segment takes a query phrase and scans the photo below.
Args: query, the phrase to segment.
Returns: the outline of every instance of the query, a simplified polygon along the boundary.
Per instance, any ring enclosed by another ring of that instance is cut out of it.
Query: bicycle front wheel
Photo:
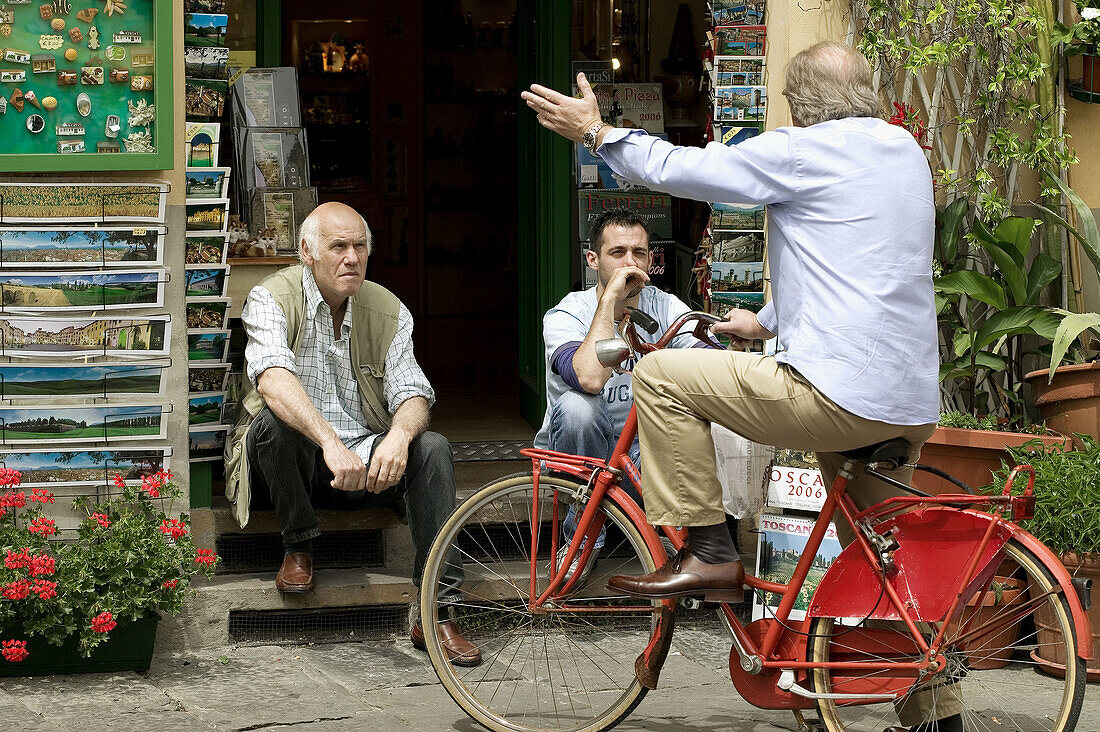
[[[816,702],[824,724],[830,732],[877,732],[896,724],[900,712],[907,727],[941,718],[944,708],[961,713],[966,731],[1009,730],[1016,732],[1070,732],[1075,729],[1083,699],[1086,675],[1084,662],[1076,656],[1076,630],[1070,610],[1053,575],[1035,555],[1014,539],[1006,545],[1007,580],[992,586],[982,607],[968,605],[945,633],[946,668],[938,674],[914,677],[912,687],[895,703],[857,704],[826,700]],[[809,642],[812,661],[920,661],[910,634],[893,623],[853,631],[830,619],[816,619]],[[812,675],[815,692],[866,693],[871,687],[889,685],[888,676],[899,672],[816,669]],[[1055,657],[1065,670],[1061,677],[1045,674],[1036,659]]]
[[[490,483],[461,504],[439,532],[426,564],[421,588],[421,622],[433,666],[447,692],[474,720],[494,731],[594,732],[611,728],[633,710],[648,691],[635,678],[634,660],[647,643],[656,625],[661,603],[616,595],[604,586],[611,575],[645,573],[656,568],[640,532],[617,506],[606,500],[600,504],[607,528],[605,543],[585,586],[535,611],[531,605],[532,565],[537,596],[549,583],[551,535],[559,531],[568,505],[578,494],[578,483],[554,477],[541,476],[537,520],[533,520],[533,480],[530,474],[519,474]],[[476,668],[459,668],[446,662],[436,630],[436,622],[450,614],[466,638],[480,647],[484,662]],[[440,597],[439,582],[449,552],[456,549],[464,563],[463,601],[457,602]],[[539,531],[537,562],[531,563],[532,530]],[[557,524],[554,520],[553,501],[558,500]]]

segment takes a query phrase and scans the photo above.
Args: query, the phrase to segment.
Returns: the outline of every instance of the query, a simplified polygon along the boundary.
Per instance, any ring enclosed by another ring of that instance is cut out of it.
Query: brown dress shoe
[[[717,564],[708,564],[701,561],[685,547],[659,569],[644,576],[612,576],[606,585],[613,590],[632,596],[657,599],[702,595],[708,602],[740,602],[743,598],[744,568],[740,561]]]
[[[313,559],[311,555],[303,552],[290,553],[285,557],[277,574],[275,582],[277,589],[284,593],[307,593],[312,591],[315,586],[313,570]]]
[[[478,647],[466,640],[461,634],[456,624],[452,621],[445,621],[437,623],[437,631],[443,648],[450,663],[458,666],[469,667],[478,666],[482,661],[481,653]],[[427,651],[425,637],[419,621],[413,625],[410,635],[412,643],[417,649]]]

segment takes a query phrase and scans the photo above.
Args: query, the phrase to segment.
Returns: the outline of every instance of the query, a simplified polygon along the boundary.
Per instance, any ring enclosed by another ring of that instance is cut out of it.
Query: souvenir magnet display
[[[121,128],[119,115],[111,114],[106,118],[104,132],[105,136],[109,138],[117,138]]]
[[[35,92],[32,90],[28,90],[24,92],[24,97],[25,101],[29,103],[36,108],[41,108],[40,103]]]
[[[36,134],[42,131],[45,127],[45,120],[40,114],[32,114],[27,117],[26,123],[27,129],[32,133]]]
[[[57,101],[55,97],[51,96],[48,96],[42,99],[42,108],[47,111],[51,111],[57,108]]]
[[[90,26],[88,33],[88,43],[87,45],[90,50],[97,50],[100,46],[98,39],[99,33],[96,26]]]
[[[77,12],[76,17],[79,20],[86,23],[90,23],[98,13],[98,9],[93,7],[94,8],[86,8]]]
[[[90,98],[87,93],[82,92],[77,96],[76,103],[76,108],[78,113],[82,116],[88,116],[91,111],[91,103]]]

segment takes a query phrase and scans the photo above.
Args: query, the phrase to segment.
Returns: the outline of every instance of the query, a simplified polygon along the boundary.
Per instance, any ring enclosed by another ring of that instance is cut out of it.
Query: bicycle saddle
[[[865,463],[879,463],[882,469],[891,470],[907,463],[911,446],[905,439],[895,438],[863,447],[841,452],[839,454],[850,459]]]

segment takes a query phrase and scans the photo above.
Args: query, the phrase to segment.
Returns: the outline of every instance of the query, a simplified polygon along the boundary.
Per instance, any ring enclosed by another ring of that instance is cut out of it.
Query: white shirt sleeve
[[[789,127],[762,133],[733,147],[713,142],[704,147],[677,146],[638,130],[615,129],[608,133],[597,152],[615,172],[631,182],[680,197],[703,201],[756,204],[772,204],[795,200],[801,183],[794,150],[795,139]]]
[[[774,300],[769,300],[756,315],[759,324],[774,335],[778,335],[778,328],[777,317],[775,311]]]
[[[259,377],[267,368],[276,367],[284,368],[297,376],[296,360],[294,354],[287,344],[287,323],[284,313],[266,288],[256,286],[250,292],[243,307],[241,316],[247,335],[247,342],[245,352],[248,378],[255,387]]]

